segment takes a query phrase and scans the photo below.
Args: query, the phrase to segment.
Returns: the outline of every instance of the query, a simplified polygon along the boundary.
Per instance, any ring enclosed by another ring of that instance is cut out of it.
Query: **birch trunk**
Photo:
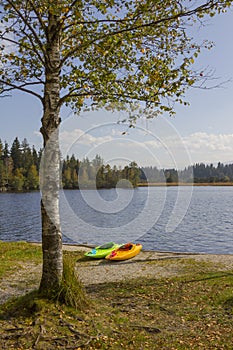
[[[42,196],[41,203],[42,237],[43,263],[42,276],[40,286],[40,291],[44,294],[49,294],[58,289],[61,281],[63,270],[62,247],[62,237],[60,224],[59,205],[60,169],[59,129],[60,120],[59,116],[60,110],[59,104],[60,96],[60,82],[59,78],[60,70],[59,66],[60,62],[59,24],[58,17],[52,14],[49,17],[47,36],[46,58],[45,85],[43,104],[43,112],[41,132],[43,136],[44,144],[44,150],[41,164],[40,179],[40,183]]]

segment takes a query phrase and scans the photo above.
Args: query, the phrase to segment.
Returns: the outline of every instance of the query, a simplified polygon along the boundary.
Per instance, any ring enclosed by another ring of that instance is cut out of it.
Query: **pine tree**
[[[11,157],[13,162],[13,170],[15,173],[16,169],[21,169],[23,163],[22,162],[22,155],[20,141],[19,143],[18,137],[16,137],[13,142],[11,147],[10,154]]]

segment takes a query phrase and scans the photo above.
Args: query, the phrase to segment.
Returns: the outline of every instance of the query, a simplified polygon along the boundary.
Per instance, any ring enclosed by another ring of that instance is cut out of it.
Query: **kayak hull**
[[[98,246],[94,248],[88,252],[84,254],[87,257],[98,259],[102,259],[106,257],[108,255],[114,250],[118,248],[120,245],[113,242],[110,242],[106,244],[101,246]]]
[[[115,250],[114,250],[108,255],[105,258],[109,260],[116,261],[120,261],[130,259],[134,257],[139,254],[142,248],[142,245],[140,244],[136,244],[128,243],[122,246],[121,246]]]

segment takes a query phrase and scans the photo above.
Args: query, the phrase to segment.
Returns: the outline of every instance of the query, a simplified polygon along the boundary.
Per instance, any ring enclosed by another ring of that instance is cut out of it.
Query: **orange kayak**
[[[114,250],[108,255],[104,258],[106,259],[111,260],[126,260],[135,257],[141,251],[142,247],[142,245],[140,244],[127,243]]]

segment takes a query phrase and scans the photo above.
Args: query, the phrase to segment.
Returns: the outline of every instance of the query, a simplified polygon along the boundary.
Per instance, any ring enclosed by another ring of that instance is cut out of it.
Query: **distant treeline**
[[[132,162],[123,168],[114,166],[111,168],[109,164],[105,165],[103,160],[98,154],[91,162],[87,157],[81,161],[73,155],[71,157],[67,156],[63,161],[61,158],[61,187],[66,189],[91,188],[110,188],[114,187],[118,184],[123,187],[136,187],[140,180],[140,170],[135,162]],[[10,148],[7,142],[3,143],[0,138],[0,191],[18,191],[39,190],[39,177],[40,163],[43,150],[37,151],[33,145],[32,149],[25,138],[22,142],[16,137]]]
[[[0,138],[0,190],[3,191],[10,190],[14,191],[31,190],[39,190],[39,168],[42,151],[37,152],[33,145],[32,149],[28,143],[26,139],[25,139],[20,143],[17,137],[16,137],[10,148],[7,142],[3,144]]]
[[[144,182],[153,183],[159,183],[163,182],[170,183],[192,183],[190,182],[199,183],[226,183],[233,182],[233,164],[228,164],[224,165],[223,163],[219,162],[217,166],[212,165],[214,164],[206,165],[203,163],[196,163],[195,165],[186,167],[184,170],[168,169],[159,170],[158,168],[154,167],[143,167],[139,169],[141,170],[140,177],[140,181]]]
[[[135,161],[124,167],[105,165],[103,160],[98,154],[92,161],[87,158],[80,160],[73,155],[61,160],[61,187],[67,189],[90,188],[96,187],[99,188],[114,188],[117,184],[123,187],[136,186],[140,183],[176,183],[180,182],[189,183],[214,183],[218,182],[222,183],[233,182],[233,164],[229,164],[225,165],[219,162],[217,166],[200,163],[188,167],[183,170],[169,169],[160,169],[151,166],[145,167],[139,167]],[[39,190],[39,170],[42,153],[42,148],[38,152],[33,145],[31,148],[25,138],[21,143],[16,136],[10,148],[7,142],[3,143],[0,138],[0,191],[18,191]]]

